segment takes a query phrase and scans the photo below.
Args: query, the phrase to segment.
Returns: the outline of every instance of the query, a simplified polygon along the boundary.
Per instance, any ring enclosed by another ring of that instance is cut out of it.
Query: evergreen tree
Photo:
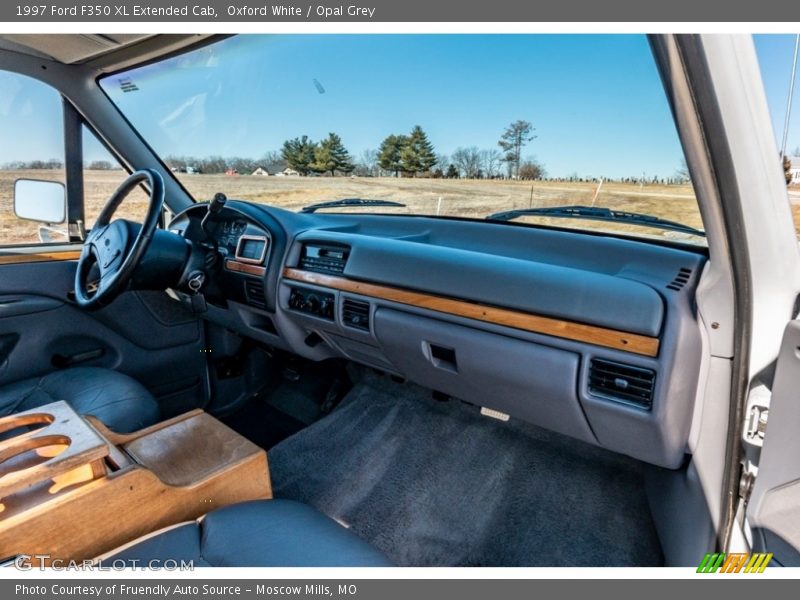
[[[415,174],[422,172],[428,172],[437,162],[433,146],[428,139],[426,134],[418,124],[413,129],[407,138],[400,152],[400,161],[403,171]]]
[[[403,166],[401,154],[407,142],[407,138],[404,136],[392,135],[387,136],[381,144],[378,151],[379,153],[378,158],[380,167],[385,170],[394,172],[395,176],[398,176],[400,171],[403,170]]]
[[[529,121],[518,120],[508,126],[502,135],[498,144],[505,154],[504,159],[509,164],[509,175],[518,177],[521,160],[521,150],[527,143],[537,137],[534,133],[535,130]]]
[[[314,161],[315,157],[316,144],[305,135],[300,138],[285,141],[282,148],[281,155],[291,169],[292,168],[302,175],[307,175],[313,170],[311,165]]]
[[[450,164],[446,172],[445,177],[449,179],[454,179],[459,177],[458,169],[456,168],[454,164]]]
[[[405,173],[409,173],[415,176],[419,172],[422,170],[421,166],[418,161],[418,157],[413,147],[409,144],[407,139],[407,143],[402,146],[399,157],[401,170]]]
[[[336,171],[347,173],[353,171],[354,167],[349,153],[344,146],[340,137],[334,133],[330,133],[328,137],[317,145],[314,152],[314,159],[311,165],[311,169],[318,172],[330,172],[331,176],[335,176]]]

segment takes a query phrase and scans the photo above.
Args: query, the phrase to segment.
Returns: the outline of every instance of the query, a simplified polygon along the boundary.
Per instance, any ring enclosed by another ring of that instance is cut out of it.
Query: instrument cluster
[[[224,247],[228,249],[230,254],[234,254],[236,248],[240,237],[244,234],[247,229],[247,221],[237,219],[222,222],[218,229],[218,234],[217,242],[220,247]]]

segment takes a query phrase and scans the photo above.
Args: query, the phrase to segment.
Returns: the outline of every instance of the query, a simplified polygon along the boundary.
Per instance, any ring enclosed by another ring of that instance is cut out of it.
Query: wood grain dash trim
[[[654,357],[658,355],[659,339],[642,335],[501,308],[399,288],[357,281],[342,277],[317,273],[286,267],[283,272],[284,278],[394,302],[536,333]]]
[[[19,264],[41,262],[78,260],[82,251],[78,250],[62,250],[64,251],[41,252],[12,254],[0,255],[0,265],[13,264]]]
[[[229,259],[225,261],[225,268],[230,271],[238,272],[250,275],[263,276],[266,271],[265,267],[245,263]]]

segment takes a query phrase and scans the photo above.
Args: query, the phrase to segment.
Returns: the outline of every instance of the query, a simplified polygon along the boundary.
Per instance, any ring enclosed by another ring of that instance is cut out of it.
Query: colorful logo
[[[773,557],[773,553],[732,553],[728,554],[722,553],[707,553],[698,567],[696,572],[699,573],[763,573]]]

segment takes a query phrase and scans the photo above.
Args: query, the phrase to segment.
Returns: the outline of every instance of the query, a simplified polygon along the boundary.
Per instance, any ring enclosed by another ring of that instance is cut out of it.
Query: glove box
[[[538,344],[386,308],[379,308],[374,314],[374,332],[385,355],[398,371],[415,383],[476,405],[500,411],[533,424],[589,442],[597,443],[582,412],[577,396],[580,355]]]

